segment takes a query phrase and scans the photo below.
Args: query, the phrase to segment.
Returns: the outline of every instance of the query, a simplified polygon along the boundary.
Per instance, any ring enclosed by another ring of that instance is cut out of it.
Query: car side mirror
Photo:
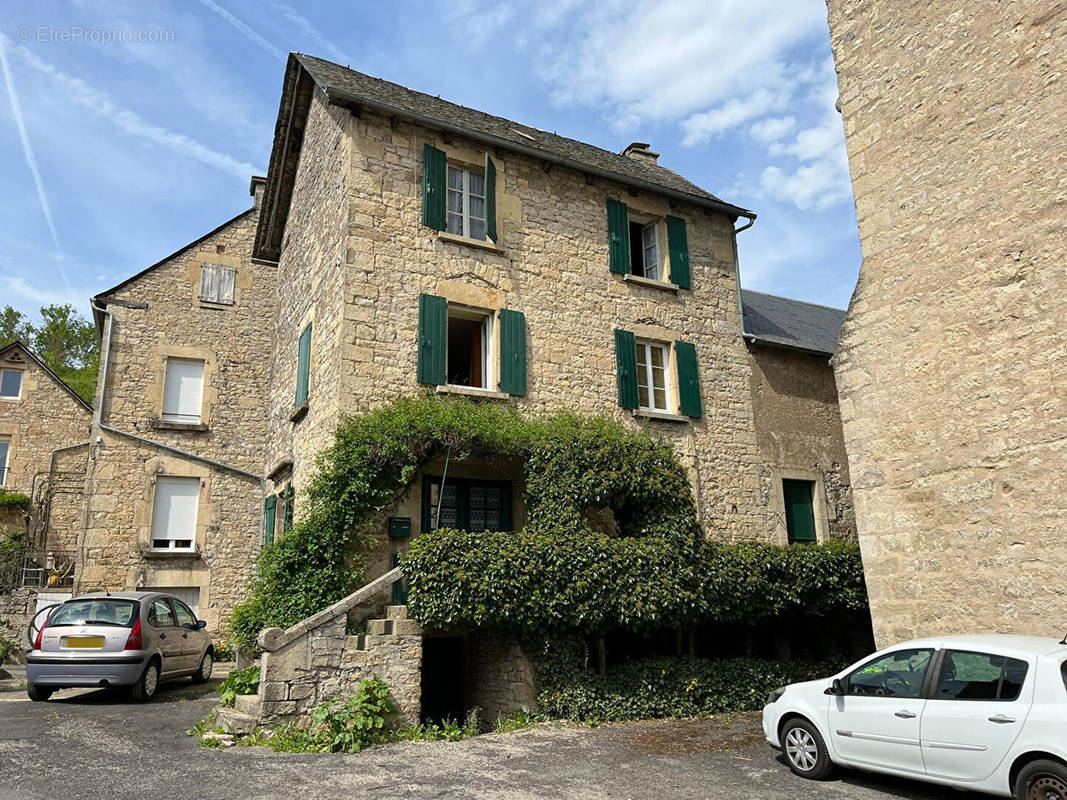
[[[202,620],[197,620],[195,627],[196,630],[203,630],[206,626],[206,621]]]
[[[826,689],[825,694],[835,696],[844,696],[845,692],[843,683],[839,678],[834,678],[830,686]]]

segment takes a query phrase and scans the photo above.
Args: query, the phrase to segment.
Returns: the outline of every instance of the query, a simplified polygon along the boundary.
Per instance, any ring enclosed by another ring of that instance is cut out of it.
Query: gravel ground
[[[885,798],[940,800],[962,797],[959,792],[856,772],[842,772],[829,782],[815,783],[795,778],[762,739],[758,713],[722,718],[644,722],[591,728],[548,724],[510,734],[491,734],[456,743],[396,743],[350,755],[276,753],[263,748],[202,749],[185,732],[212,709],[215,697],[212,685],[194,686],[182,681],[163,687],[152,704],[132,705],[115,692],[64,690],[47,703],[32,703],[20,692],[0,692],[0,800],[178,798],[233,800],[237,798],[331,798],[535,798],[663,800],[667,798],[724,798],[874,800]]]

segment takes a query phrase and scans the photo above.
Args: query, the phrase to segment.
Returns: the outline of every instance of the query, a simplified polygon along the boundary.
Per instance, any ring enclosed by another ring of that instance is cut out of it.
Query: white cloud
[[[804,210],[812,209],[821,210],[851,198],[851,189],[847,168],[843,169],[836,160],[820,159],[814,163],[801,166],[795,170],[787,173],[777,166],[766,166],[761,176],[761,187],[768,194],[779,200],[789,202]]]
[[[1,275],[0,280],[5,292],[13,301],[22,300],[40,306],[55,304],[63,305],[68,304],[73,306],[83,313],[87,313],[89,306],[88,299],[93,293],[89,288],[77,288],[67,287],[63,289],[40,288],[32,285],[21,277],[9,275]]]
[[[766,89],[759,89],[745,97],[731,99],[721,106],[711,110],[691,115],[680,123],[684,132],[683,145],[692,146],[706,142],[712,138],[768,112],[782,110],[788,101],[788,95],[783,92],[773,92]]]
[[[794,115],[780,118],[770,117],[762,120],[751,125],[749,129],[750,135],[762,142],[774,142],[789,134],[795,129],[797,121]]]
[[[116,105],[106,94],[91,87],[81,79],[64,73],[21,45],[13,51],[30,67],[48,77],[65,90],[70,99],[82,107],[108,120],[129,135],[141,138],[244,180],[258,172],[255,166],[219,152],[187,136],[147,122],[134,112]]]

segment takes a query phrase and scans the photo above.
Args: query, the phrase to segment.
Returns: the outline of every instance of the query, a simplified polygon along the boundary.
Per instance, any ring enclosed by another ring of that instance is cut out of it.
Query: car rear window
[[[935,698],[949,700],[990,700],[1013,701],[1019,698],[1029,667],[1027,662],[1002,656],[975,652],[948,651],[945,657]]]
[[[48,621],[48,626],[98,625],[113,625],[131,628],[137,617],[138,603],[131,600],[102,598],[95,599],[73,600],[65,602],[52,612]]]

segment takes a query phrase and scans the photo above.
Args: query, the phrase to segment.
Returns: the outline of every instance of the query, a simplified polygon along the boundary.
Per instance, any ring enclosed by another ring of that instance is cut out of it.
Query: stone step
[[[408,619],[407,605],[390,605],[386,607],[386,618],[394,620],[404,620]]]
[[[374,636],[391,635],[393,631],[394,620],[390,619],[374,619],[367,622],[367,635]]]
[[[215,719],[224,732],[233,735],[247,735],[254,731],[258,723],[258,717],[243,713],[233,708],[220,708]]]
[[[239,695],[235,697],[233,709],[241,713],[258,717],[260,712],[261,705],[258,693],[253,695]]]
[[[424,632],[421,627],[415,620],[405,619],[398,619],[393,621],[392,632],[393,635],[420,635]]]

